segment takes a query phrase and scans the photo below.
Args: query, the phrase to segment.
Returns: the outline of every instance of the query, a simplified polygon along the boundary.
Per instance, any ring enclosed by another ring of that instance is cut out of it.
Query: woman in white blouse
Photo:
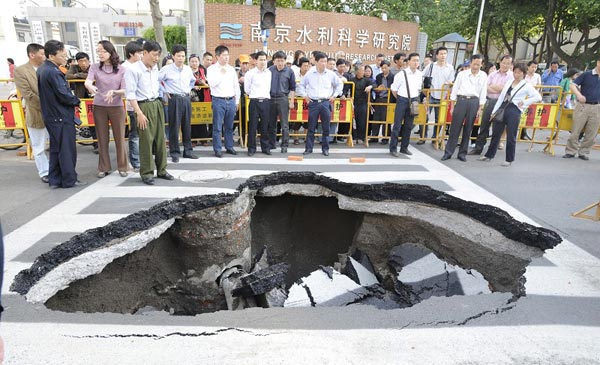
[[[528,108],[533,103],[540,102],[542,98],[538,91],[529,83],[523,79],[527,71],[527,66],[523,63],[519,63],[514,66],[513,71],[514,80],[505,85],[492,112],[492,116],[505,104],[504,116],[502,120],[493,122],[492,140],[486,154],[478,159],[481,161],[491,161],[495,156],[503,132],[506,128],[507,133],[506,158],[502,165],[506,167],[510,166],[515,159],[516,139],[522,112]]]

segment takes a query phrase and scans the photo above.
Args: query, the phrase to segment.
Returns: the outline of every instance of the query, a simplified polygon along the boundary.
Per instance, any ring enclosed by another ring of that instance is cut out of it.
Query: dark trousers
[[[75,170],[77,155],[76,147],[75,126],[72,114],[70,117],[62,118],[62,121],[46,121],[46,128],[49,134],[50,147],[49,158],[49,170],[48,177],[50,186],[59,186],[64,188],[68,188],[74,186],[77,180],[77,174]]]
[[[354,135],[354,139],[366,140],[366,127],[368,104],[355,104],[354,109],[356,125],[356,131]]]
[[[182,139],[184,150],[183,155],[187,156],[192,154],[193,148],[191,142],[191,101],[189,97],[184,97],[177,95],[171,95],[168,106],[169,134],[169,148],[170,156],[175,157],[179,157],[181,154],[179,143],[179,131],[181,128]]]
[[[308,117],[308,130],[306,142],[306,151],[313,151],[315,135],[315,130],[316,130],[319,118],[321,119],[322,129],[322,136],[321,141],[322,147],[322,151],[329,151],[329,141],[328,139],[330,131],[330,125],[332,106],[328,99],[320,102],[312,101],[308,103],[309,114]]]
[[[234,119],[237,111],[235,98],[225,99],[226,98],[213,97],[212,101],[213,121],[213,132],[212,130],[213,148],[214,152],[220,152],[222,148],[221,137],[221,130],[223,129],[225,136],[225,148],[228,150],[233,150],[233,135]]]
[[[260,142],[261,146],[261,151],[265,152],[270,150],[269,134],[268,131],[270,115],[270,99],[250,99],[249,106],[248,148],[249,153],[251,151],[255,152],[257,147],[256,144],[256,136],[258,127],[260,124],[261,132]]]
[[[397,151],[398,137],[402,137],[400,150],[406,150],[408,147],[410,139],[410,134],[413,127],[414,116],[410,115],[410,101],[418,101],[418,97],[410,99],[398,96],[395,111],[394,121],[390,143],[390,151],[393,152]]]
[[[516,140],[521,117],[521,112],[513,103],[509,103],[505,110],[503,120],[500,122],[494,122],[492,129],[492,140],[485,156],[494,159],[503,132],[506,127],[507,132],[506,155],[506,162],[513,162],[515,158]]]
[[[497,101],[497,99],[488,98],[483,111],[480,124],[478,136],[477,135],[475,150],[481,152],[485,146],[489,134],[491,123],[491,115],[494,107]]]
[[[167,159],[164,130],[165,130],[164,119],[164,108],[160,99],[155,101],[139,103],[139,107],[147,119],[147,125],[145,129],[139,129],[140,141],[139,140],[140,163],[140,176],[148,178],[154,176],[154,170],[156,169],[157,176],[162,176],[166,174]]]
[[[479,98],[461,99],[460,96],[455,105],[453,110],[449,136],[445,150],[445,155],[452,156],[458,143],[458,139],[462,132],[461,144],[458,156],[466,156],[468,150],[470,139],[471,130],[479,108]]]
[[[128,111],[129,121],[129,138],[128,142],[129,152],[129,160],[133,168],[140,168],[139,151],[139,134],[137,126],[137,117],[135,111]]]
[[[271,117],[268,124],[268,136],[271,150],[276,147],[276,135],[277,119],[279,116],[282,134],[281,147],[288,147],[289,139],[289,100],[287,96],[271,98],[271,105],[270,109]]]

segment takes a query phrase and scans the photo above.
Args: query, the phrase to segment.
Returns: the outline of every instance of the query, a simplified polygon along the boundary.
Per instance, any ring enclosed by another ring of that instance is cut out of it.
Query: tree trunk
[[[514,24],[513,35],[512,48],[512,52],[510,53],[515,61],[516,59],[517,46],[518,36],[518,21],[515,21]]]
[[[503,25],[501,24],[499,24],[499,29],[500,33],[503,43],[506,48],[508,53],[511,54],[513,53],[512,50],[511,44],[509,43],[505,33],[504,32]]]
[[[162,49],[161,59],[165,57],[169,51],[167,49],[164,34],[162,22],[162,13],[160,10],[159,0],[148,0],[151,8],[151,12],[153,27],[155,31],[156,40],[160,45]]]

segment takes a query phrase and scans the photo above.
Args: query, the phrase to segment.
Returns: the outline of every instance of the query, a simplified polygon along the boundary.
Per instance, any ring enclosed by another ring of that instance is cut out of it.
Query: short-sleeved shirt
[[[115,106],[121,106],[124,104],[120,96],[113,97],[112,102],[107,102],[105,99],[107,93],[111,90],[116,90],[125,89],[125,69],[127,68],[120,65],[115,73],[113,67],[103,64],[102,69],[100,69],[100,63],[96,63],[91,66],[88,73],[87,80],[95,81],[95,84],[98,90],[94,97],[93,105],[112,107]]]
[[[586,97],[586,103],[600,103],[600,76],[595,68],[594,70],[584,72],[572,82],[580,87],[580,90],[582,95]]]
[[[128,67],[125,74],[126,86],[126,98],[129,100],[135,100],[140,101],[158,98],[159,94],[158,68],[156,64],[150,69],[147,68],[141,59]]]

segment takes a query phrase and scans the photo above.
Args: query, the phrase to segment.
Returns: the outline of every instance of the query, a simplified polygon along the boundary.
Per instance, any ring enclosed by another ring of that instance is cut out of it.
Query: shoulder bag
[[[525,82],[513,93],[511,93],[511,96],[506,95],[504,101],[496,112],[492,114],[490,120],[494,123],[498,122],[502,122],[504,118],[504,113],[507,106],[509,105],[513,98],[523,86],[525,86],[526,82]]]
[[[412,116],[418,116],[419,112],[419,102],[417,101],[411,101],[410,91],[406,70],[403,70],[406,82],[407,94],[409,100],[410,114]]]

